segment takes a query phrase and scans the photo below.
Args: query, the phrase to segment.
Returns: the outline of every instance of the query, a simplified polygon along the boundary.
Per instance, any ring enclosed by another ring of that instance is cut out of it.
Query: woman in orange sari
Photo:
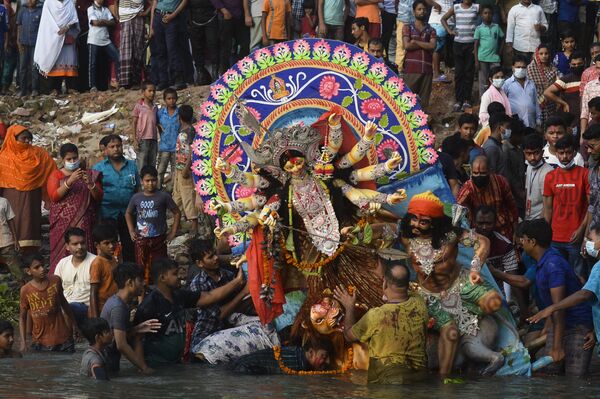
[[[31,145],[33,136],[23,125],[13,125],[8,129],[6,138],[0,151],[0,195],[7,199],[14,211],[17,236],[20,247],[24,250],[41,247],[41,209],[42,197],[48,197],[45,189],[48,178],[53,171],[57,169],[56,164],[47,151],[40,147]]]
[[[65,231],[72,227],[78,227],[85,231],[88,251],[94,251],[92,235],[92,229],[96,220],[97,210],[103,195],[100,179],[100,173],[94,170],[86,170],[86,164],[79,159],[78,149],[74,144],[68,143],[61,146],[59,152],[63,165],[60,170],[55,170],[48,179],[47,190],[51,201],[50,208],[50,273],[53,273],[58,262],[64,257],[68,255],[64,238]]]

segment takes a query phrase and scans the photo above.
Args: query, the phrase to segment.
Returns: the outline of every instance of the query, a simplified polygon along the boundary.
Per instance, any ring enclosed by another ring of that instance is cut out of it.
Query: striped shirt
[[[573,115],[576,119],[576,122],[579,123],[581,108],[581,99],[579,90],[581,78],[573,74],[569,74],[558,79],[554,82],[554,86],[560,90],[562,99],[569,105],[569,113]]]
[[[462,4],[454,4],[454,11],[456,18],[456,23],[455,30],[457,34],[454,39],[455,42],[464,43],[474,43],[474,33],[477,26],[477,20],[479,9],[479,4],[473,4],[468,8],[463,8]]]
[[[119,22],[125,22],[133,19],[144,10],[144,0],[120,0],[118,4],[118,10]]]

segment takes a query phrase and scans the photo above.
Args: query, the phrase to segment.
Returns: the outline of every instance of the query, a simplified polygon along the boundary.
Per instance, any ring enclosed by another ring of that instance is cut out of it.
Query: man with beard
[[[508,182],[503,176],[489,173],[488,164],[488,159],[484,156],[477,156],[471,164],[471,177],[462,187],[456,199],[458,204],[466,207],[469,211],[469,221],[472,226],[475,220],[475,210],[481,206],[486,205],[496,210],[497,214],[496,227],[496,231],[512,240],[515,226],[518,220],[518,210]]]
[[[473,231],[454,226],[451,218],[444,214],[444,205],[431,191],[413,196],[408,206],[408,211],[400,225],[401,240],[411,259],[412,266],[416,272],[418,285],[417,291],[427,302],[430,317],[434,319],[434,329],[440,332],[438,353],[441,376],[447,376],[451,371],[460,336],[465,335],[476,336],[479,330],[479,317],[498,311],[502,305],[502,299],[499,293],[480,276],[481,265],[486,261],[489,251],[489,240]],[[459,243],[475,250],[469,271],[457,262]],[[490,356],[484,355],[489,364],[483,373],[493,374],[504,362],[502,354],[492,352]],[[478,353],[471,353],[469,357],[477,357]]]
[[[122,253],[125,261],[135,261],[135,253],[133,243],[130,238],[129,231],[124,216],[131,197],[137,192],[140,185],[140,179],[137,167],[135,161],[127,160],[123,155],[123,149],[122,140],[119,135],[109,135],[106,139],[107,143],[106,148],[107,157],[94,166],[93,169],[102,173],[102,181],[104,194],[102,200],[100,208],[100,219],[114,225],[118,229],[120,241],[122,245]]]
[[[436,31],[426,22],[427,18],[427,5],[424,0],[416,0],[412,5],[415,21],[410,24],[403,26],[402,38],[405,55],[403,69],[405,82],[413,92],[419,95],[422,106],[427,109],[431,92],[433,75],[432,63],[433,53],[436,47]]]

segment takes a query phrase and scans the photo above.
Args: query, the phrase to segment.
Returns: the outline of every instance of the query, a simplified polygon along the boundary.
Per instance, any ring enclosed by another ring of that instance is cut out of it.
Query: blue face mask
[[[585,247],[586,253],[590,256],[594,258],[597,258],[598,256],[599,250],[595,249],[595,242],[593,241],[586,240]]]
[[[64,162],[64,168],[69,171],[74,171],[80,168],[80,160],[78,159],[74,162]]]

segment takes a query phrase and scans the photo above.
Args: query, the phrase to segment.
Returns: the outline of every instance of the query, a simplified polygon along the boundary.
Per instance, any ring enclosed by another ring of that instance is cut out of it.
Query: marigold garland
[[[342,374],[348,371],[352,367],[353,361],[353,350],[351,346],[347,349],[347,358],[340,369],[336,370],[320,371],[305,371],[303,370],[299,371],[288,368],[283,362],[281,358],[281,346],[273,346],[274,358],[283,372],[288,375],[325,375]]]
[[[300,270],[303,271],[319,270],[323,267],[330,263],[338,257],[340,253],[344,251],[345,247],[345,244],[340,244],[336,251],[330,256],[325,258],[322,260],[315,263],[311,263],[304,261],[297,262],[299,261],[294,258],[293,254],[287,250],[285,240],[281,236],[279,242],[284,257],[287,263]]]

